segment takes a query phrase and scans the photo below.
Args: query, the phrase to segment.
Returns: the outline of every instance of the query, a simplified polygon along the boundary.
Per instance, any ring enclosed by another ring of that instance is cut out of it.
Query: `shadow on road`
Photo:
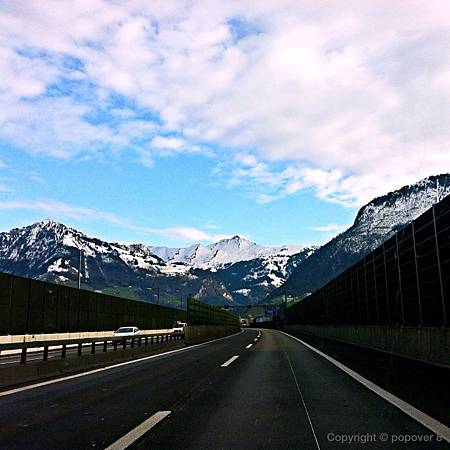
[[[381,352],[323,338],[315,337],[303,334],[295,334],[301,339],[341,362],[361,375],[444,424],[450,427],[450,369],[391,355]]]

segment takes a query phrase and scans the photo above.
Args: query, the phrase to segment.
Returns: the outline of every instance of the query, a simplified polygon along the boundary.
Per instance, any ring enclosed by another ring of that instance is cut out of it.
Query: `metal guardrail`
[[[66,358],[67,346],[77,346],[77,356],[82,356],[83,344],[91,344],[90,349],[90,354],[96,354],[96,347],[98,343],[103,343],[101,352],[106,353],[108,349],[108,344],[111,343],[113,350],[116,351],[120,345],[121,349],[132,348],[153,345],[180,340],[184,340],[184,333],[165,333],[163,334],[145,334],[133,337],[106,337],[100,338],[98,337],[54,340],[8,343],[0,344],[0,352],[6,350],[21,350],[20,357],[20,364],[25,364],[27,360],[27,350],[31,348],[43,348],[43,361],[48,361],[49,347],[61,347],[61,359]]]

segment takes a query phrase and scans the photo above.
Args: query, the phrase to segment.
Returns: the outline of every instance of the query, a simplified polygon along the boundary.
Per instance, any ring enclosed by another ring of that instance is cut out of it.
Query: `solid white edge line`
[[[321,356],[343,371],[370,390],[405,413],[430,430],[450,443],[450,428],[406,402],[380,387],[338,361],[307,343],[298,338],[280,330],[278,330],[282,333],[299,342],[308,348]]]
[[[146,420],[126,434],[118,440],[106,448],[105,450],[123,450],[127,448],[162,420],[168,416],[172,411],[159,411]]]
[[[236,355],[232,357],[220,366],[221,367],[227,367],[232,363],[238,358],[239,358],[239,355]]]
[[[244,348],[248,349],[252,347],[253,345],[254,344],[249,344]]]
[[[109,366],[80,373],[38,383],[8,390],[6,391],[0,392],[0,397],[10,395],[32,389],[70,380],[113,369],[124,366],[146,361],[152,359],[162,358],[175,353],[187,351],[219,341],[228,339],[241,334],[246,331],[241,329],[241,331],[228,336],[183,348],[144,357],[116,364]]]

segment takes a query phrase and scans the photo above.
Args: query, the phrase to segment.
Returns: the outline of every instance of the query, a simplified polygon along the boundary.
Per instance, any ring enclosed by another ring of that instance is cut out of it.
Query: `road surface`
[[[296,339],[274,330],[247,330],[237,335],[210,343],[149,357],[137,362],[127,363],[85,375],[29,389],[0,393],[0,449],[78,449],[107,448],[178,449],[347,449],[363,448],[446,449],[450,446],[427,428]]]

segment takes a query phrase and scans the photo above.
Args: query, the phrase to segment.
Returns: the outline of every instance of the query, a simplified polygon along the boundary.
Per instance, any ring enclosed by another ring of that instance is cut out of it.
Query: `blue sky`
[[[0,211],[2,229],[6,230],[49,217],[62,221],[88,233],[105,239],[147,243],[157,245],[187,245],[195,241],[181,236],[158,233],[157,229],[184,228],[199,229],[212,236],[240,234],[263,244],[274,245],[317,242],[322,240],[325,233],[312,229],[333,222],[338,216],[344,224],[354,219],[354,209],[334,204],[325,204],[316,198],[312,192],[303,192],[268,203],[260,203],[237,187],[226,187],[214,174],[216,160],[202,156],[180,156],[158,160],[152,168],[137,164],[133,160],[121,157],[115,161],[82,160],[78,161],[68,161],[38,156],[31,156],[3,144],[1,150],[8,167],[3,168],[4,179],[11,191],[0,193],[4,204],[24,203],[24,207]],[[94,214],[78,214],[77,207],[112,213],[137,227],[154,228],[155,232],[131,229],[121,223],[117,224]],[[34,201],[49,205],[48,209],[33,206]]]
[[[313,1],[258,2],[200,2],[166,1],[119,3],[96,0],[91,2],[1,2],[0,9],[0,229],[5,230],[50,217],[103,239],[175,246],[201,241],[206,243],[238,233],[264,245],[321,243],[351,224],[359,207],[374,197],[436,173],[450,171],[450,65],[448,57],[450,30],[448,3],[435,0],[425,5],[417,1],[347,3],[332,2],[326,7]]]

